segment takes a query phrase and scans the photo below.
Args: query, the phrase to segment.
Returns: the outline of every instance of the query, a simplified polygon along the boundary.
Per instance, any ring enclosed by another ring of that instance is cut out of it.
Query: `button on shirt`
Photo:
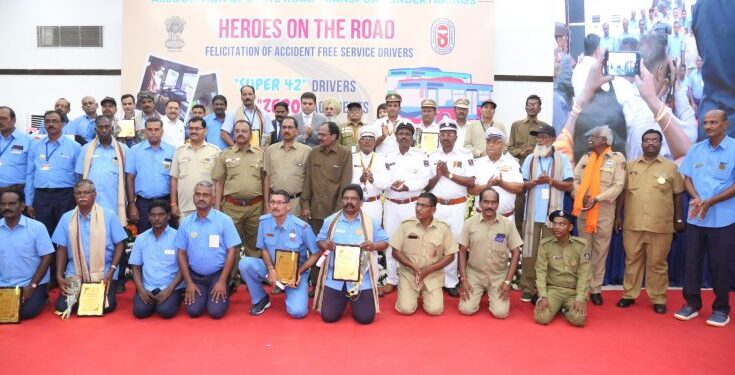
[[[299,255],[299,266],[305,262],[311,253],[317,253],[319,250],[317,246],[316,239],[310,226],[302,220],[289,213],[281,226],[278,225],[275,218],[270,214],[260,216],[256,244],[256,248],[268,251],[271,260],[275,264],[277,250],[283,250],[297,252]]]
[[[26,205],[29,206],[33,203],[35,188],[72,188],[77,181],[77,176],[74,171],[76,161],[80,154],[81,147],[78,143],[62,135],[56,142],[50,142],[47,137],[33,144],[28,155],[28,163],[27,167],[25,192],[26,198]]]
[[[193,148],[191,144],[186,144],[176,149],[170,171],[170,175],[178,179],[177,192],[179,197],[170,197],[178,200],[178,204],[182,212],[196,210],[193,200],[194,186],[202,180],[212,182],[212,174],[219,151],[217,147],[205,142],[198,150]]]
[[[338,220],[333,232],[333,236],[331,240],[336,244],[351,245],[358,245],[368,240],[363,231],[363,227],[359,214],[354,220],[349,221],[343,213],[337,213],[326,218],[317,239],[319,241],[325,241],[329,239],[328,233],[333,220]],[[329,267],[327,271],[326,286],[336,290],[342,290],[346,282],[335,280],[332,277],[334,270],[334,251],[329,257]],[[376,219],[367,217],[372,221],[373,231],[371,242],[376,243],[389,240],[388,236],[380,225],[380,221]],[[372,284],[367,270],[361,283],[360,290],[370,289]],[[335,217],[340,214],[339,220]]]
[[[236,145],[222,151],[217,159],[213,173],[213,179],[224,182],[223,196],[231,196],[236,199],[244,200],[263,195],[261,172],[263,168],[263,151],[257,148],[251,146],[246,149],[242,149]]]
[[[721,193],[735,183],[735,141],[732,137],[726,136],[717,147],[713,148],[707,138],[691,147],[678,170],[683,174],[691,178],[695,189],[702,200],[709,199]],[[704,219],[688,217],[687,223],[701,227],[720,228],[735,223],[735,196],[710,207]]]
[[[385,189],[385,194],[386,198],[398,200],[413,198],[417,197],[426,186],[433,173],[431,169],[429,159],[425,153],[414,148],[410,148],[404,155],[398,149],[386,155],[385,160],[385,165],[389,175],[389,186],[400,179],[409,191],[401,192],[395,191],[389,187]]]
[[[173,122],[167,117],[161,118],[163,125],[163,133],[161,137],[161,141],[169,144],[175,147],[179,147],[185,143],[185,126],[183,122],[177,117]],[[207,127],[209,130],[209,121],[207,121]]]
[[[305,172],[306,164],[311,148],[301,143],[296,142],[290,147],[286,146],[283,142],[278,142],[267,148],[264,154],[264,168],[270,180],[270,189],[275,190],[283,189],[290,194],[296,194],[301,192],[305,176]]]
[[[32,138],[17,129],[15,129],[8,138],[0,135],[0,187],[4,187],[16,184],[25,184],[26,180],[26,173],[28,161],[28,155],[32,142]]]
[[[530,189],[529,194],[534,194],[534,201],[535,203],[533,217],[534,222],[539,223],[545,223],[547,219],[551,193],[554,188],[549,184],[535,186]],[[538,162],[534,163],[534,176],[539,176],[543,171],[547,175],[553,178],[554,172],[552,169],[553,160],[553,156],[546,156],[548,157],[539,158]],[[572,168],[568,158],[564,153],[559,153],[562,166],[553,166],[553,168],[563,168],[561,176],[564,182],[574,177]],[[530,181],[531,177],[530,168],[531,170],[531,163],[535,158],[531,155],[524,160],[521,170],[522,176],[524,181]],[[548,193],[543,193],[544,189],[548,190]],[[513,203],[511,210],[515,207]],[[483,182],[478,180],[478,184]]]
[[[384,156],[373,152],[369,155],[366,155],[360,151],[352,155],[353,172],[352,173],[352,183],[357,184],[363,187],[364,199],[372,198],[380,195],[384,189],[388,188],[390,184],[388,171],[386,169],[386,164]],[[369,169],[373,175],[373,182],[366,181],[365,183],[360,182],[363,171]]]
[[[340,205],[341,199],[341,187],[349,184],[352,179],[352,171],[351,167],[352,156],[348,148],[334,143],[329,150],[320,145],[311,150],[307,161],[305,179],[302,192],[301,201],[302,208],[310,209],[312,218],[317,219],[322,219],[335,212]]]
[[[224,130],[229,133],[232,129],[232,124],[233,120],[231,114],[226,114],[223,120],[218,119],[215,113],[211,113],[204,117],[206,124],[207,133],[206,140],[209,143],[214,145],[223,150],[229,146],[222,140],[220,131]]]
[[[175,238],[175,247],[186,252],[190,268],[199,275],[211,275],[221,270],[224,266],[228,249],[240,245],[241,240],[231,218],[218,210],[211,208],[206,218],[201,218],[195,213],[186,217],[181,223]]]
[[[152,147],[149,142],[146,140],[132,147],[126,155],[125,166],[125,172],[135,176],[135,193],[140,196],[147,199],[158,198],[170,194],[170,171],[175,150],[173,146],[163,142],[160,143],[158,147]]]
[[[97,194],[97,198],[96,202],[104,208],[117,212],[118,208],[118,184],[119,170],[118,165],[124,161],[118,160],[115,149],[113,145],[103,146],[100,142],[95,149],[90,162],[89,172],[87,178],[93,181],[95,185]],[[86,143],[82,148],[79,156],[76,161],[75,172],[81,176],[83,175],[84,159],[87,152],[92,143]],[[122,143],[118,143],[121,146],[123,158],[127,155],[128,147]],[[125,191],[120,193],[124,195]]]
[[[146,290],[151,291],[158,289],[162,290],[168,287],[174,279],[179,270],[177,255],[178,250],[174,244],[174,241],[177,231],[172,228],[167,226],[158,238],[155,237],[153,229],[149,229],[138,236],[135,241],[130,256],[129,264],[133,265],[142,266],[143,282],[143,286]],[[183,282],[174,288],[179,289],[185,287]]]
[[[469,277],[477,278],[483,285],[498,286],[506,279],[509,267],[508,258],[511,250],[519,247],[523,244],[514,222],[500,215],[496,215],[495,219],[491,221],[486,220],[483,215],[479,214],[466,220],[458,243],[469,248],[468,265]]]
[[[590,254],[586,247],[585,240],[570,236],[567,244],[560,244],[555,237],[547,237],[540,242],[535,268],[536,272],[538,295],[544,298],[548,297],[548,287],[552,286],[576,290],[575,301],[586,302],[591,275]]]
[[[627,172],[626,187],[624,191],[625,197],[625,213],[623,228],[627,230],[644,231],[659,233],[674,233],[674,195],[681,193],[685,190],[684,183],[675,163],[660,156],[654,160],[647,163],[642,157],[627,164]]]
[[[115,244],[119,243],[128,238],[116,215],[112,211],[103,208],[105,229],[106,236],[105,241],[105,257],[104,274],[108,272],[112,262]],[[76,274],[69,230],[69,225],[72,218],[73,211],[69,211],[62,216],[51,238],[52,242],[67,248],[68,261],[65,274],[68,277]],[[89,215],[81,215],[80,211],[79,230],[86,264],[89,266],[90,258],[90,219]],[[117,280],[118,276],[118,272],[114,272],[113,279]]]
[[[511,182],[522,183],[523,179],[518,162],[508,153],[504,153],[497,161],[493,161],[487,156],[476,159],[473,172],[476,184],[486,184],[489,179],[498,176],[504,181]],[[515,207],[516,194],[511,193],[501,187],[496,186],[492,187],[499,193],[499,204],[497,212],[502,215],[512,213]],[[479,209],[479,199],[475,199],[475,207]]]
[[[446,162],[449,172],[455,175],[467,177],[473,175],[474,160],[472,154],[465,149],[455,145],[453,150],[446,154],[441,147],[430,154],[429,157],[430,169],[432,177],[436,174],[436,167],[439,161]],[[467,196],[467,187],[458,184],[452,181],[446,176],[441,176],[431,192],[439,198],[446,199],[453,199]]]
[[[41,257],[55,252],[45,226],[41,223],[22,215],[17,225],[12,229],[8,227],[4,218],[0,219],[0,243],[6,244],[0,251],[0,287],[28,286],[41,262]],[[49,271],[47,270],[38,284],[49,283]]]
[[[458,248],[453,238],[451,230],[445,222],[435,219],[425,229],[418,219],[413,218],[402,222],[392,236],[389,245],[393,248],[400,251],[415,265],[420,268],[426,267],[436,263],[444,256],[458,253]],[[424,278],[424,284],[429,291],[444,287],[444,273],[441,269],[432,273]],[[413,289],[418,290],[415,279],[413,270],[401,264],[398,272],[409,281],[410,285]]]

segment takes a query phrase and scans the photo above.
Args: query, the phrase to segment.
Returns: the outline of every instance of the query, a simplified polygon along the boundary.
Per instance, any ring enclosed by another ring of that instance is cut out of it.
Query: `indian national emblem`
[[[181,37],[181,33],[183,32],[186,22],[182,17],[174,16],[169,18],[165,21],[166,29],[168,33],[168,38],[165,43],[165,44],[168,49],[181,50],[185,44]]]

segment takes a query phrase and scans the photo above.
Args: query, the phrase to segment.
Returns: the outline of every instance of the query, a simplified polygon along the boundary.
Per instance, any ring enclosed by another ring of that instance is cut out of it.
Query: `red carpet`
[[[621,295],[616,291],[604,292],[605,306],[590,306],[587,328],[574,328],[558,317],[549,327],[539,326],[532,321],[532,305],[518,302],[519,294],[514,292],[510,318],[503,321],[491,318],[484,301],[479,314],[469,317],[459,315],[456,299],[447,299],[444,316],[432,318],[421,311],[410,317],[398,316],[394,309],[395,293],[381,299],[382,312],[370,326],[359,326],[348,317],[335,324],[326,324],[314,313],[302,320],[292,320],[285,314],[284,295],[272,297],[273,306],[258,318],[248,315],[249,297],[243,287],[235,294],[228,314],[219,322],[206,317],[191,320],[182,309],[173,320],[165,321],[156,317],[138,321],[132,317],[132,284],[128,282],[128,292],[118,298],[118,310],[103,318],[77,318],[62,322],[52,312],[55,292],[42,316],[18,325],[0,325],[0,374],[174,374],[233,372],[324,374],[338,373],[377,374],[413,373],[435,374],[480,373],[597,373],[622,372],[631,374],[686,373],[734,374],[735,370],[727,358],[735,342],[735,323],[723,328],[708,327],[705,322],[714,295],[706,291],[704,315],[689,322],[676,321],[671,315],[682,303],[681,291],[669,291],[669,313],[663,316],[654,314],[644,294],[635,305],[625,310],[613,306]]]

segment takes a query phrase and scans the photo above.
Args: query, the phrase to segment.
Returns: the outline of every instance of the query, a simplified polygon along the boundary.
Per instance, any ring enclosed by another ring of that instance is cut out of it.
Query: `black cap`
[[[355,102],[350,102],[347,106],[347,108],[348,110],[354,108],[358,108],[362,109],[362,107],[361,103]]]
[[[536,136],[540,134],[544,134],[548,135],[552,137],[556,137],[556,132],[554,127],[547,124],[541,124],[539,128],[535,130],[531,130],[530,133],[531,136]]]
[[[404,129],[409,129],[412,134],[414,134],[415,130],[413,124],[409,122],[400,122],[397,126],[395,130],[396,134],[399,130]]]
[[[566,219],[571,223],[575,223],[576,217],[570,212],[561,210],[557,210],[552,212],[549,216],[549,220],[552,221],[557,217],[562,217]]]
[[[113,98],[108,96],[101,100],[100,104],[103,105],[108,102],[113,104],[113,105],[117,106],[116,100]]]
[[[482,107],[483,106],[486,104],[491,104],[494,110],[495,109],[497,108],[497,104],[491,99],[487,99],[483,101],[482,101],[480,106]]]

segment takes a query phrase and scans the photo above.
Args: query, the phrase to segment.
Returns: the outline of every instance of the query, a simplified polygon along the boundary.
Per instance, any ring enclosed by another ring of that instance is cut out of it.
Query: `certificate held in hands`
[[[419,148],[428,154],[433,152],[438,149],[439,145],[439,134],[432,132],[422,132],[419,139]]]
[[[359,246],[355,245],[336,245],[334,264],[333,279],[343,281],[355,282],[359,281],[360,273],[361,250]]]
[[[101,283],[83,283],[81,288],[78,305],[77,316],[103,316],[106,292],[105,283],[99,282]]]
[[[20,323],[20,314],[22,290],[20,287],[13,287],[9,288],[0,288],[0,323]]]
[[[295,285],[297,278],[299,254],[295,251],[281,250],[276,250],[275,265],[278,282],[285,285]]]
[[[120,120],[118,123],[119,128],[120,126],[120,131],[117,136],[120,138],[130,138],[135,137],[135,129],[134,120]]]

